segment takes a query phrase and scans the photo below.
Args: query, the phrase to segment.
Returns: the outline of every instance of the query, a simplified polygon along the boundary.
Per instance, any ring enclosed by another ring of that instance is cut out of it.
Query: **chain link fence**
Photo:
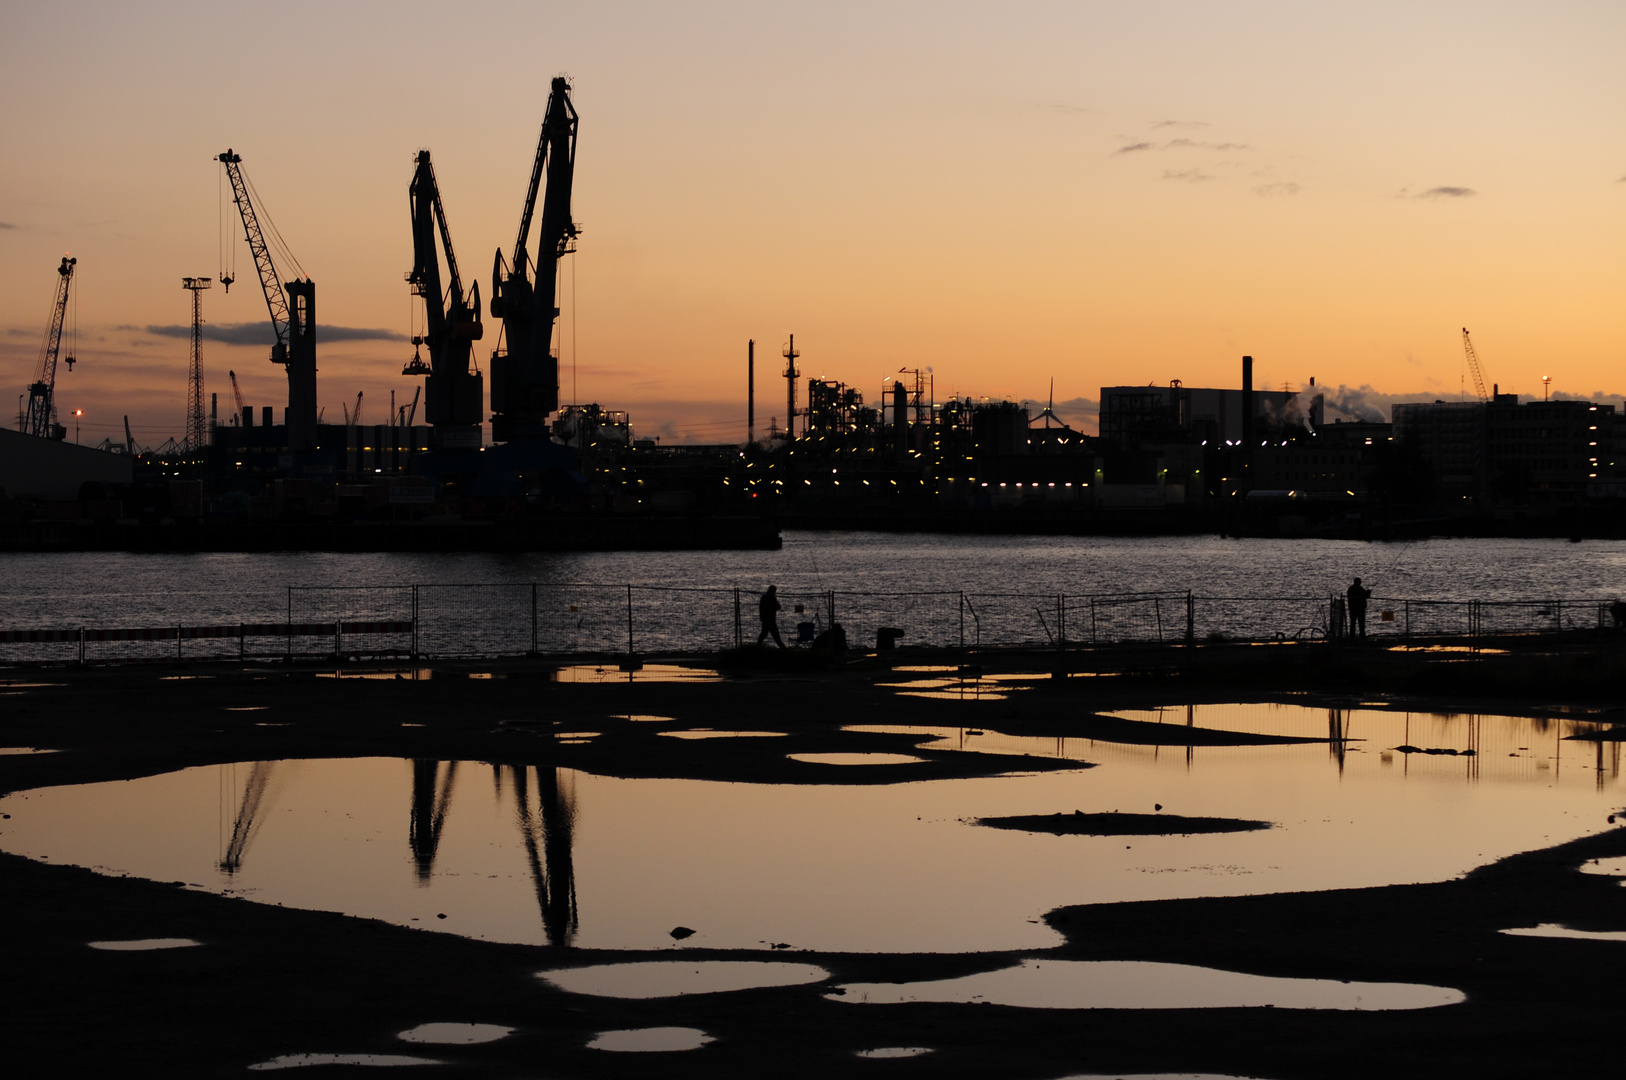
[[[589,583],[434,584],[287,588],[278,595],[253,597],[234,608],[214,596],[196,610],[172,595],[146,613],[122,616],[111,627],[83,621],[0,630],[0,662],[98,662],[131,660],[383,656],[443,658],[707,654],[756,645],[762,633],[758,593],[738,589]],[[786,647],[808,647],[835,623],[843,626],[850,649],[871,650],[887,635],[907,649],[1056,649],[1141,644],[1341,640],[1352,634],[1345,596],[1204,596],[1191,593],[1080,594],[978,593],[961,591],[861,592],[791,590],[779,594],[775,624]],[[1626,620],[1626,606],[1612,599],[1446,600],[1373,597],[1367,605],[1365,635],[1384,645],[1475,642],[1498,636],[1614,631]]]

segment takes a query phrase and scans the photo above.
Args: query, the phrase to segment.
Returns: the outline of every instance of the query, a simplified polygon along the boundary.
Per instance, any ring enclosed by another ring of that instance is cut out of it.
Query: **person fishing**
[[[781,649],[785,648],[777,626],[777,613],[782,609],[777,597],[777,585],[770,585],[762,595],[759,602],[759,613],[761,628],[757,644],[761,647],[770,635]]]
[[[1366,608],[1368,599],[1372,594],[1370,589],[1364,588],[1360,577],[1354,577],[1352,585],[1346,590],[1348,616],[1351,636],[1365,640],[1366,635]]]

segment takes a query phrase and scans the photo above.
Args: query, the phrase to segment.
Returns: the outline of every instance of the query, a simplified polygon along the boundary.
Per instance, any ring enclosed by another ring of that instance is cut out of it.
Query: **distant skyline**
[[[277,227],[317,286],[320,398],[331,421],[363,391],[368,421],[411,399],[416,382],[400,374],[423,318],[402,277],[412,261],[406,196],[416,149],[432,149],[461,268],[489,300],[492,250],[511,247],[551,76],[570,75],[581,122],[574,209],[583,236],[561,269],[561,396],[630,411],[640,433],[712,441],[744,438],[746,339],[757,340],[757,430],[784,411],[780,350],[794,332],[804,376],[841,379],[874,401],[899,368],[932,368],[938,393],[1045,402],[1053,377],[1058,413],[1084,424],[1103,384],[1238,385],[1240,356],[1254,355],[1258,385],[1353,387],[1367,400],[1454,398],[1467,385],[1459,328],[1470,327],[1489,384],[1538,400],[1547,374],[1555,395],[1621,400],[1626,226],[1625,8],[1615,4],[929,3],[793,5],[468,3],[289,3],[275,9],[161,1],[8,6],[0,14],[0,373],[14,396],[32,381],[62,253],[75,255],[76,368],[58,373],[58,412],[83,409],[83,442],[121,435],[126,412],[142,444],[184,434],[189,303],[182,276],[219,276],[224,234],[241,280],[204,293],[206,390],[230,402],[229,368],[254,406],[286,404],[286,378],[266,360],[267,316],[214,156],[233,147]],[[485,370],[498,325],[489,318],[476,358]]]

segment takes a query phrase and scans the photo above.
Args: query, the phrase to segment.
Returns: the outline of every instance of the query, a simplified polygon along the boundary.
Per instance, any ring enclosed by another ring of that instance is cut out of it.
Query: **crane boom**
[[[54,384],[72,277],[77,260],[65,255],[57,271],[59,275],[50,323],[46,335],[36,379],[29,387],[29,398],[23,432],[34,436],[59,440],[65,439],[66,428],[56,422],[56,411],[54,399]],[[75,358],[68,356],[66,362],[71,370]]]
[[[494,438],[502,442],[515,436],[545,436],[547,415],[558,407],[558,363],[551,351],[552,329],[559,310],[554,305],[558,262],[579,232],[570,215],[578,116],[570,100],[570,86],[565,78],[554,78],[552,84],[511,264],[505,264],[500,248],[494,258],[492,315],[502,318],[508,352],[493,354],[491,399]],[[539,232],[534,284],[529,278],[528,237],[544,171],[547,179]]]
[[[229,370],[229,377],[231,384],[238,416],[243,417],[246,406],[238,385],[234,370]]]
[[[426,414],[438,445],[480,446],[479,426],[484,416],[484,377],[472,367],[472,342],[483,337],[478,286],[465,295],[429,150],[417,153],[415,174],[409,189],[415,261],[407,277],[415,293],[425,299],[427,332],[413,343],[428,345],[431,360],[427,372],[417,356],[402,370],[405,375],[426,374]],[[437,230],[441,249],[445,253],[449,284],[443,291],[436,241]]]
[[[241,157],[229,149],[218,156],[230,180],[247,241],[253,255],[275,335],[270,361],[283,365],[290,381],[286,426],[287,446],[294,453],[316,449],[318,417],[316,380],[314,284],[308,277],[283,282],[278,274],[241,168]]]
[[[1462,328],[1462,334],[1467,364],[1475,385],[1477,395],[1482,403],[1488,403],[1490,398],[1486,391],[1484,380],[1479,362],[1467,328]]]

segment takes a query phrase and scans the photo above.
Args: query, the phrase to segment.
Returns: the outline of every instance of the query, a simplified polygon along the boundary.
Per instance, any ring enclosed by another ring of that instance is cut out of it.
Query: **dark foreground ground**
[[[420,1054],[447,1062],[412,1073],[533,1077],[1063,1076],[1195,1072],[1261,1077],[1621,1075],[1620,1024],[1626,1005],[1626,944],[1508,937],[1500,929],[1554,922],[1591,930],[1626,930],[1626,894],[1615,879],[1577,872],[1583,860],[1626,855],[1626,827],[1491,865],[1455,881],[1361,890],[1085,906],[1050,913],[1067,944],[1041,953],[948,955],[683,952],[692,958],[792,959],[826,966],[835,982],[899,982],[1002,968],[1023,957],[1165,960],[1260,974],[1454,986],[1468,994],[1465,1004],[1419,1011],[1362,1013],[1259,1009],[1065,1011],[981,1005],[850,1005],[816,985],[635,1002],[564,994],[533,977],[541,969],[654,955],[492,944],[332,914],[271,907],[162,884],[0,855],[0,1029],[7,1075],[221,1075],[289,1053]],[[1069,665],[1121,672],[1096,678],[1053,678],[1051,657],[976,658],[1037,674],[1005,700],[900,698],[881,684],[897,675],[861,666],[837,672],[751,665],[723,682],[550,682],[540,662],[435,666],[430,681],[318,678],[321,667],[188,666],[0,671],[0,682],[56,684],[0,690],[0,745],[58,748],[62,753],[0,757],[0,791],[144,775],[200,764],[288,757],[396,756],[583,768],[601,774],[794,782],[809,775],[785,764],[786,750],[909,749],[910,737],[840,733],[841,723],[988,725],[1002,731],[1164,743],[1189,738],[1181,729],[1098,719],[1093,711],[1162,702],[1323,699],[1334,705],[1387,690],[1412,709],[1613,715],[1620,645],[1599,640],[1554,644],[1475,662],[1290,646],[1069,658]],[[702,1027],[717,1041],[688,1053],[610,1054],[585,1047],[597,1031],[654,1026]],[[655,713],[715,728],[763,727],[791,732],[791,740],[666,740],[618,716]],[[408,1047],[395,1033],[435,1020],[513,1026],[513,1037],[476,1047]],[[1013,767],[1010,758],[928,752],[909,777],[977,775]],[[93,952],[91,939],[194,937],[202,947],[158,952]],[[604,733],[590,744],[561,746],[546,736],[555,722]],[[861,1049],[930,1046],[933,1054],[902,1060],[859,1060]],[[899,774],[871,765],[861,779],[884,784]],[[324,1065],[296,1076],[355,1070]],[[251,700],[267,711],[227,712]],[[826,780],[856,780],[835,765]]]

